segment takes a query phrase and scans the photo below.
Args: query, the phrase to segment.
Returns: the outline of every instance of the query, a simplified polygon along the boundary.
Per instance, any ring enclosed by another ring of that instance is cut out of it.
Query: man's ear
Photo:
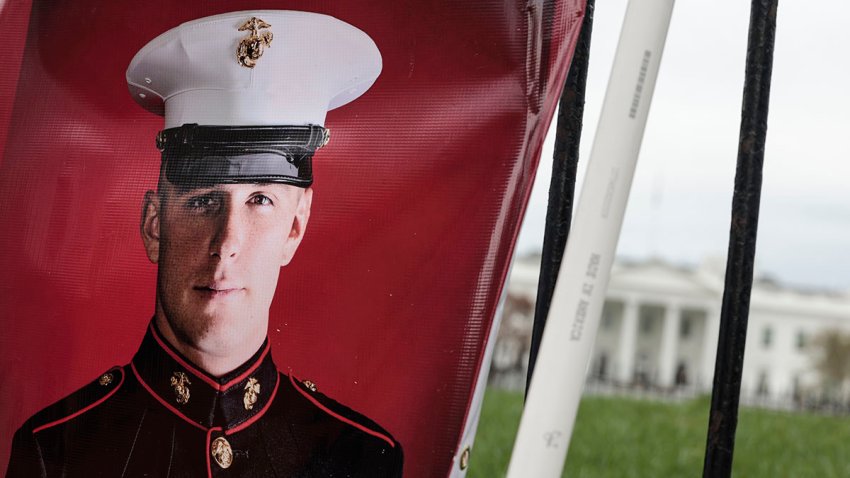
[[[161,200],[159,196],[156,192],[150,190],[145,193],[142,205],[140,229],[141,236],[144,244],[147,256],[152,263],[156,264],[159,260]]]
[[[312,188],[307,188],[301,196],[296,209],[289,234],[284,245],[283,258],[281,266],[285,266],[289,264],[293,257],[306,231],[307,224],[309,219],[312,201]]]

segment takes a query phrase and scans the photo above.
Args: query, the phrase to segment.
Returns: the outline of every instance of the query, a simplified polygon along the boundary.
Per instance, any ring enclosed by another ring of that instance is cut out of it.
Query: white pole
[[[553,478],[561,476],[597,330],[616,248],[673,6],[674,0],[630,0],[627,9],[582,189],[560,271],[508,471],[508,478]]]

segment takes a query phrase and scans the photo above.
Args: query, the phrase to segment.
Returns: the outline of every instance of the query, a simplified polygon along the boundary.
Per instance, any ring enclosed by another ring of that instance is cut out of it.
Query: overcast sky
[[[726,253],[737,150],[750,2],[735,0],[693,0],[676,2],[618,248],[618,256],[633,259],[659,257],[674,263],[695,265],[707,257],[724,257]],[[756,257],[756,270],[788,285],[850,291],[850,232],[850,160],[850,54],[850,4],[841,0],[826,0],[818,3],[781,1],[779,5],[764,175]],[[595,12],[578,183],[580,189],[607,82],[627,2],[623,0],[598,0]],[[551,167],[553,128],[547,140],[518,247],[519,254],[537,251],[541,248]]]

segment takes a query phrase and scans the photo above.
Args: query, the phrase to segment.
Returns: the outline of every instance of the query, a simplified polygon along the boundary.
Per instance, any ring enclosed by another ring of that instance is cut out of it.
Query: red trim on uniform
[[[160,336],[152,322],[150,328],[154,338],[164,351],[182,366],[201,379],[217,391],[225,391],[233,385],[243,380],[256,371],[263,361],[270,350],[270,344],[268,341],[264,350],[256,362],[247,370],[242,374],[230,381],[222,385],[218,383],[207,375],[205,372],[201,371],[183,359],[173,351],[171,349]]]
[[[381,433],[370,429],[361,424],[355,422],[332,411],[323,405],[317,400],[306,392],[295,382],[295,378],[290,374],[289,376],[294,388],[310,401],[316,406],[330,415],[345,423],[353,426],[368,434],[384,440],[394,449],[395,445],[392,439]]]
[[[191,365],[176,354],[165,343],[158,333],[152,322],[150,328],[154,338],[164,351],[182,366],[197,376],[216,390],[220,389],[219,384]]]
[[[121,368],[121,380],[115,388],[103,397],[95,402],[68,416],[40,426],[33,430],[33,434],[43,430],[60,424],[68,421],[90,410],[104,402],[117,392],[123,383],[124,381],[124,372]]]
[[[275,386],[267,402],[265,407],[256,414],[241,424],[237,426],[225,431],[225,435],[230,435],[238,432],[246,428],[262,417],[271,406],[274,399],[278,390],[280,383],[280,379],[278,376],[278,380],[276,380]]]
[[[207,431],[207,428],[190,419],[176,408],[167,402],[158,395],[154,391],[142,378],[138,372],[133,362],[130,365],[136,377],[146,390],[164,406],[171,411],[189,423],[202,430]]]
[[[247,370],[242,374],[228,382],[220,386],[220,391],[225,391],[235,384],[243,380],[254,373],[257,369],[263,362],[270,349],[270,342],[267,342],[264,350],[260,356],[254,364]]]
[[[206,434],[206,461],[208,477],[212,478],[211,463],[210,457],[212,452],[211,447],[211,435],[213,431],[220,431],[222,427],[213,427],[208,430]]]

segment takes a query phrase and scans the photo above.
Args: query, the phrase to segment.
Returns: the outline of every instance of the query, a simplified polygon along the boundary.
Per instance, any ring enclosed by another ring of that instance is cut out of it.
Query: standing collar
[[[257,352],[245,363],[233,371],[221,377],[214,377],[193,364],[165,340],[152,321],[138,351],[131,362],[131,368],[143,386],[161,403],[172,412],[199,428],[206,430],[213,427],[220,427],[226,431],[235,432],[251,424],[264,413],[277,391],[279,374],[271,356],[269,343],[267,338]]]

